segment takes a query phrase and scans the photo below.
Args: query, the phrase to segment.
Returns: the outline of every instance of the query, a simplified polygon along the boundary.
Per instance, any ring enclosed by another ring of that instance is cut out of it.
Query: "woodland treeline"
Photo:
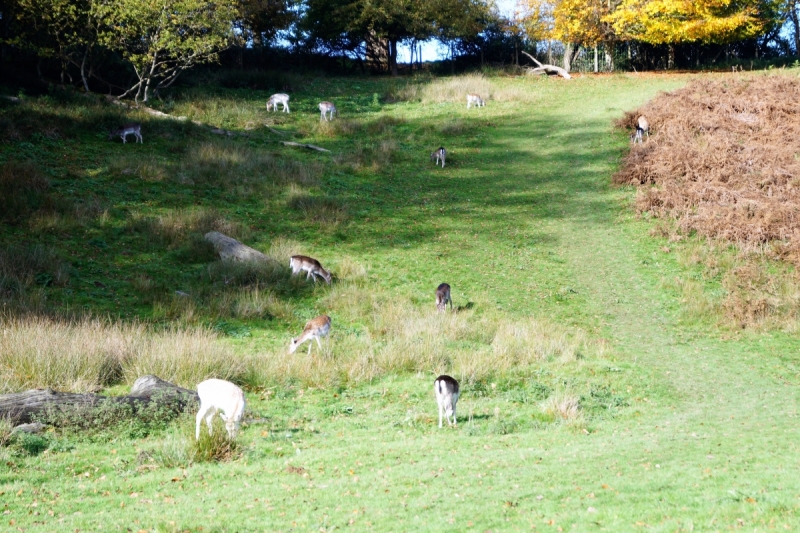
[[[450,53],[442,63],[452,70],[485,65],[498,66],[519,65],[522,51],[539,56],[543,61],[570,69],[597,70],[705,67],[736,61],[793,57],[800,51],[799,0],[519,0],[512,16],[502,15],[492,0],[0,0],[0,67],[4,78],[71,85],[146,101],[174,83],[184,71],[202,63],[241,68],[309,68],[397,73],[419,67],[419,43],[437,39]],[[398,62],[398,46],[411,49],[411,61],[401,66]]]

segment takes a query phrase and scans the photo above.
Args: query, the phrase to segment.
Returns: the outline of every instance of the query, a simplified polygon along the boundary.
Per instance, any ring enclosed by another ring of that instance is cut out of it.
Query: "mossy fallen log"
[[[34,389],[22,392],[0,395],[0,418],[9,419],[14,425],[30,423],[44,416],[49,412],[60,410],[101,407],[106,404],[129,405],[135,414],[137,409],[154,404],[169,410],[182,411],[189,405],[193,405],[199,401],[196,391],[185,389],[152,375],[146,375],[137,379],[128,395],[119,397],[107,396],[92,393],[82,394],[55,391],[51,389]]]

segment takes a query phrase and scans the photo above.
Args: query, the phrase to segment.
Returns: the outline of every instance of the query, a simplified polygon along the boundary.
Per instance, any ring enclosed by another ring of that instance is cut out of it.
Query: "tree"
[[[262,45],[275,37],[278,31],[288,28],[296,19],[287,0],[239,0],[241,20],[240,28],[246,39],[256,46]]]
[[[776,24],[778,20],[779,0],[623,0],[620,6],[605,18],[617,34],[624,39],[631,39],[653,44],[702,43],[707,44],[725,44],[759,36]]]
[[[34,52],[39,58],[54,58],[60,62],[61,70],[61,82],[65,83],[65,77],[71,78],[67,67],[71,64],[80,68],[81,76],[85,91],[89,90],[88,79],[91,75],[91,67],[87,68],[92,49],[97,43],[97,21],[92,17],[90,0],[17,0],[15,18],[17,32],[11,43]]]
[[[122,98],[133,93],[137,102],[141,96],[144,102],[148,101],[151,89],[156,92],[171,85],[182,72],[198,64],[216,60],[218,52],[228,47],[235,39],[233,28],[239,16],[238,0],[93,0],[92,12],[103,24],[99,37],[101,43],[111,49],[119,52],[135,71],[137,82],[118,98]]]
[[[398,75],[397,60],[397,45],[405,41],[424,40],[435,37],[445,41],[465,36],[475,36],[484,28],[483,20],[488,12],[488,6],[479,0],[305,0],[306,8],[299,27],[303,31],[307,32],[309,40],[321,40],[329,43],[340,42],[346,43],[367,42],[369,48],[378,43],[385,47],[388,70],[394,75]]]

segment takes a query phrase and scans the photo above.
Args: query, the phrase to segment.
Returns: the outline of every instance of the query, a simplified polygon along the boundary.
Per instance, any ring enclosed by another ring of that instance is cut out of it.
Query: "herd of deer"
[[[217,379],[210,379],[198,384],[197,390],[200,401],[200,408],[196,417],[196,439],[199,439],[201,423],[205,419],[211,435],[213,417],[218,413],[223,420],[230,439],[234,438],[238,430],[245,407],[244,393],[239,387],[228,381]],[[439,427],[442,427],[443,416],[450,426],[456,424],[456,406],[459,396],[459,383],[449,375],[440,375],[434,382],[434,392],[439,410]],[[331,328],[331,318],[326,315],[321,315],[307,322],[300,336],[290,340],[289,353],[294,353],[304,342],[309,342],[308,352],[309,356],[315,339],[321,351],[321,338],[327,337]],[[289,264],[293,276],[305,272],[307,280],[323,279],[326,283],[331,284],[332,278],[330,271],[326,270],[318,260],[304,255],[293,255]],[[435,294],[435,304],[438,312],[445,312],[449,303],[452,312],[451,286],[442,282],[437,288]]]
[[[243,391],[233,383],[218,379],[210,379],[198,384],[197,390],[200,401],[200,408],[196,417],[196,439],[199,439],[201,423],[205,419],[211,435],[213,418],[218,413],[224,421],[226,430],[230,438],[234,438],[239,428],[246,404]],[[449,425],[456,425],[456,406],[459,396],[459,383],[452,376],[440,375],[434,382],[434,393],[439,410],[439,427],[442,427],[443,416]],[[327,336],[331,328],[331,317],[322,315],[307,322],[301,334],[290,342],[289,353],[294,353],[301,344],[309,342],[308,354],[310,355],[314,339],[322,350],[320,338]],[[317,259],[301,255],[295,255],[290,258],[290,266],[293,276],[305,271],[307,280],[320,278],[330,285],[333,278]],[[143,143],[140,123],[130,123],[109,132],[109,140],[119,136],[125,144],[127,136],[133,134],[139,143]],[[437,311],[444,312],[448,303],[452,312],[451,288],[449,284],[443,283],[436,288],[435,299]],[[283,112],[290,113],[288,94],[280,93],[271,96],[266,105],[267,111],[277,111],[279,103]],[[644,134],[649,138],[649,121],[641,115],[637,120],[635,132],[629,136],[632,143],[642,143]],[[338,110],[332,102],[324,101],[317,104],[321,113],[320,121],[331,121]],[[447,152],[444,147],[440,147],[431,154],[431,160],[444,169]],[[467,108],[486,106],[484,101],[478,94],[470,93],[466,95]]]

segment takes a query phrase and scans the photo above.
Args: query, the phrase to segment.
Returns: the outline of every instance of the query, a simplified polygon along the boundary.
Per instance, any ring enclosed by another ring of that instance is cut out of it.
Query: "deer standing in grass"
[[[635,143],[642,143],[643,134],[646,134],[649,140],[649,123],[645,116],[639,116],[637,120],[636,130],[635,133],[631,134],[631,141]]]
[[[315,284],[318,276],[325,280],[330,286],[332,278],[330,272],[322,267],[321,263],[315,259],[307,256],[300,255],[296,255],[290,257],[290,267],[294,276],[302,271],[307,271],[307,279],[314,277]]]
[[[457,424],[456,415],[456,406],[459,396],[459,384],[455,379],[447,375],[441,375],[434,381],[434,391],[439,410],[439,427],[442,427],[443,414],[449,425],[455,425]],[[452,415],[452,424],[450,420]]]
[[[443,146],[434,151],[431,155],[431,161],[436,161],[434,162],[438,165],[440,161],[443,169],[445,165],[446,150]]]
[[[444,313],[449,302],[451,311],[452,311],[451,289],[448,283],[442,283],[437,287],[436,292],[436,304],[437,310]]]
[[[283,105],[282,110],[287,113],[290,113],[289,106],[289,95],[284,93],[278,93],[272,95],[269,99],[266,105],[267,111],[274,110],[272,111],[277,111],[277,106],[279,103]]]
[[[319,108],[321,112],[321,121],[326,120],[330,121],[337,112],[336,106],[332,102],[324,101],[319,103]],[[330,119],[326,117],[326,114],[329,114]]]
[[[321,315],[307,322],[303,331],[299,337],[292,339],[290,344],[289,353],[294,353],[298,347],[307,341],[315,339],[321,351],[321,348],[320,337],[326,337],[330,331],[331,325],[331,320],[329,316],[325,315]],[[310,342],[308,352],[310,354],[313,342]]]
[[[467,110],[473,105],[480,107],[485,106],[484,100],[477,94],[471,93],[466,94],[467,104]]]
[[[128,123],[117,129],[110,130],[109,133],[108,139],[111,140],[115,137],[120,136],[124,144],[126,142],[126,137],[131,134],[133,134],[139,143],[143,143],[141,132],[141,124],[137,123]]]
[[[204,418],[208,426],[210,436],[213,432],[212,424],[215,414],[219,413],[225,423],[226,431],[232,440],[238,431],[245,407],[245,400],[243,391],[237,386],[230,382],[218,379],[210,379],[197,384],[197,390],[200,401],[200,408],[196,417],[196,440],[199,440],[201,424]]]

